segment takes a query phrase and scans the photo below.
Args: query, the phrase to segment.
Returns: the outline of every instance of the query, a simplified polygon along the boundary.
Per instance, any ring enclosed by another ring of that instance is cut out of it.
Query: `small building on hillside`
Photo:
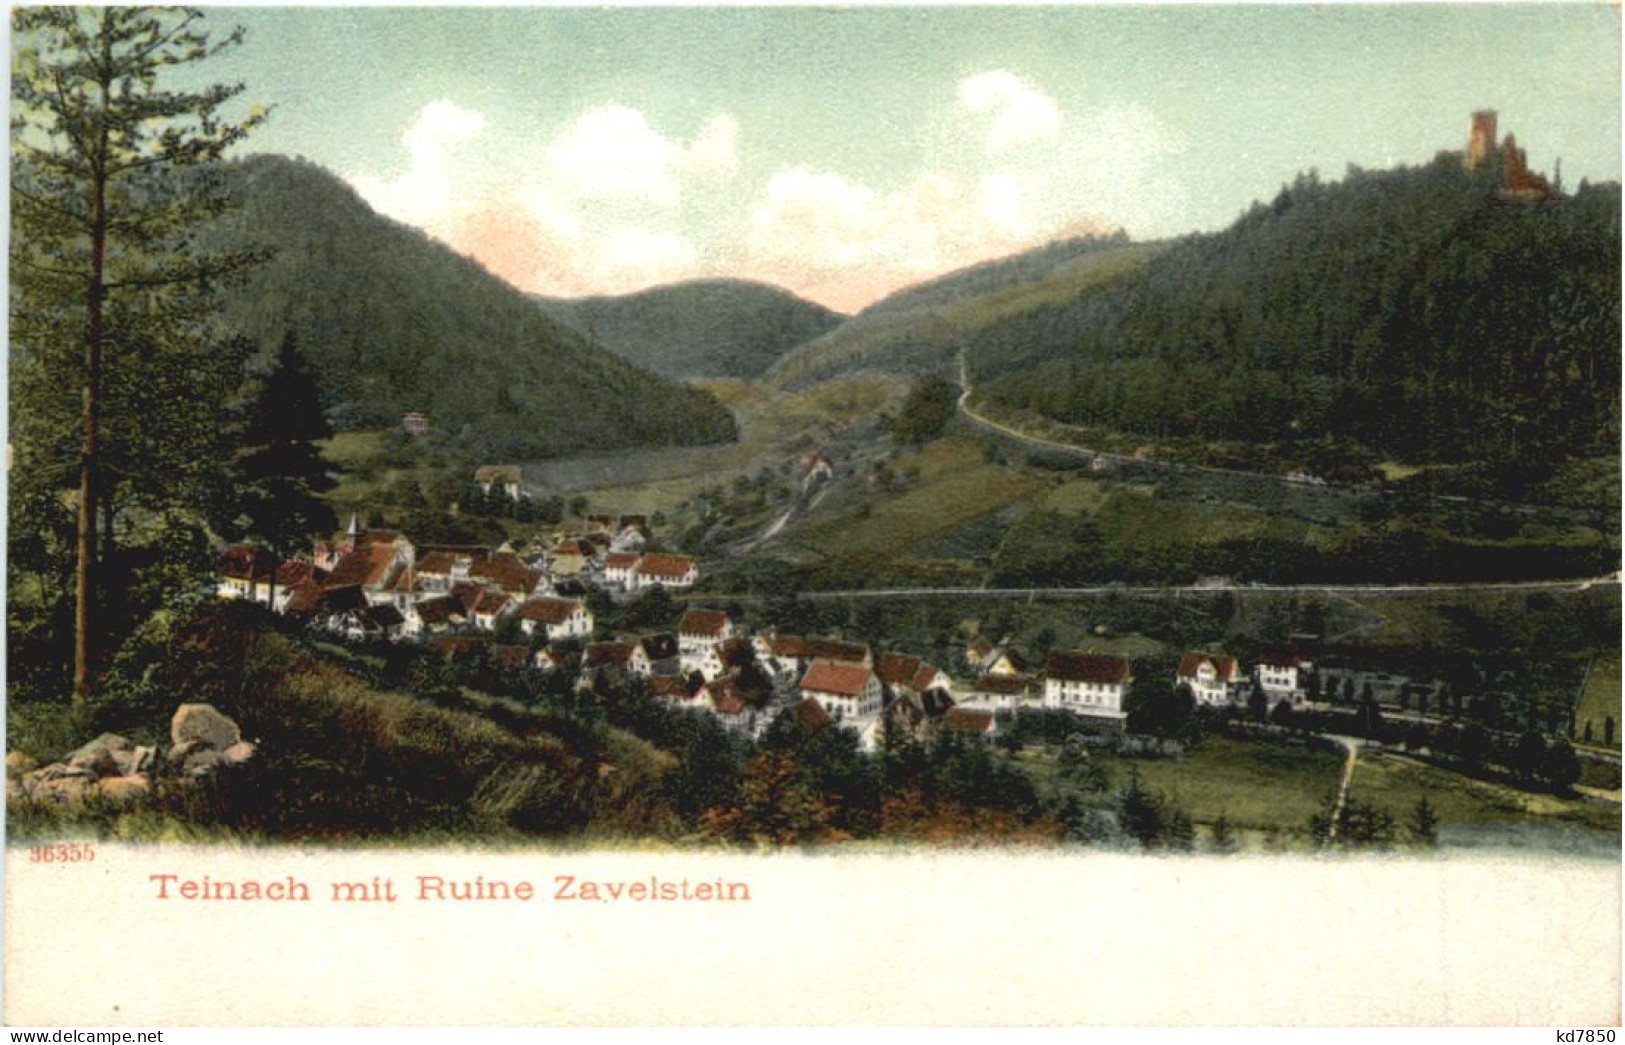
[[[494,489],[499,489],[515,502],[521,498],[521,472],[519,467],[514,465],[485,465],[477,468],[474,474],[474,480],[485,495],[490,495]]]
[[[427,414],[420,412],[408,412],[403,415],[402,430],[410,437],[420,437],[428,434],[431,429],[430,421]]]
[[[216,571],[218,596],[227,599],[245,599],[269,606],[272,598],[271,590],[276,578],[279,564],[277,557],[266,549],[248,544],[237,544],[227,548],[218,559]]]

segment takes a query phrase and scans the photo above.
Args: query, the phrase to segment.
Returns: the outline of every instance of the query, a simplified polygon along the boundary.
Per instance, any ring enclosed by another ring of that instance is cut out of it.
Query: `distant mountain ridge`
[[[262,154],[228,166],[241,202],[212,233],[230,245],[270,248],[272,257],[253,270],[245,286],[224,296],[225,324],[272,352],[290,329],[321,382],[324,406],[339,429],[399,425],[405,412],[426,412],[432,426],[482,454],[513,459],[544,457],[574,450],[686,444],[729,440],[737,435],[732,415],[711,397],[637,368],[546,317],[522,293],[423,233],[374,213],[347,183],[313,163]]]
[[[631,294],[568,299],[537,296],[533,299],[543,313],[631,363],[672,379],[759,378],[787,351],[838,326],[846,317],[774,286],[745,280],[705,279],[660,286]]]

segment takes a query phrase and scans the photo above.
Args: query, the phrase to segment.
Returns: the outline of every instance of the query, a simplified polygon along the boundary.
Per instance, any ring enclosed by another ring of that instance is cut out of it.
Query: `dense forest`
[[[959,350],[980,342],[983,332],[1027,311],[1074,299],[1095,285],[1136,267],[1160,248],[1159,244],[1133,244],[1121,233],[1106,237],[1083,237],[1061,240],[1009,257],[974,265],[899,291],[871,305],[831,331],[786,353],[768,374],[772,380],[789,385],[806,385],[859,370],[908,375],[949,371]]]
[[[743,280],[713,279],[683,282],[625,295],[567,299],[539,297],[535,299],[545,315],[581,334],[592,334],[598,344],[633,364],[673,379],[731,378],[752,380],[761,377],[785,352],[838,326],[845,317],[776,287]]]
[[[426,411],[435,427],[461,438],[472,452],[494,457],[541,457],[567,450],[699,443],[733,438],[732,415],[701,391],[677,387],[598,348],[542,315],[524,295],[422,233],[377,215],[342,181],[313,164],[259,155],[229,168],[239,202],[213,233],[229,242],[268,251],[270,256],[223,305],[226,325],[247,335],[268,354],[291,329],[321,380],[325,405],[337,429],[397,425],[406,411]]]
[[[989,330],[970,355],[973,384],[993,403],[1033,411],[1064,422],[1112,428],[1154,436],[1294,443],[1332,438],[1406,461],[1542,462],[1556,456],[1615,454],[1620,436],[1620,197],[1618,184],[1589,186],[1539,202],[1507,196],[1495,163],[1468,173],[1458,153],[1441,153],[1430,165],[1377,173],[1352,169],[1340,184],[1304,174],[1266,205],[1257,204],[1225,232],[1183,240],[1128,274],[1077,298]]]

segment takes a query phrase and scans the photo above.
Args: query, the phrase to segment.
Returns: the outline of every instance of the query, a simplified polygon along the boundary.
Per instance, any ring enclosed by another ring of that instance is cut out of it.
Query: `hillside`
[[[585,336],[590,331],[598,344],[629,362],[672,379],[760,378],[785,352],[838,326],[845,317],[773,286],[748,281],[719,279],[683,282],[626,295],[567,299],[539,297],[535,299],[545,315]]]
[[[1583,186],[1573,195],[1530,200],[1510,194],[1494,168],[1468,172],[1459,153],[1443,153],[1429,165],[1383,172],[1353,171],[1339,184],[1304,175],[1221,233],[1187,238],[1094,294],[1039,315],[988,330],[969,356],[972,380],[983,402],[1063,421],[1154,437],[1300,444],[1322,442],[1411,462],[1489,462],[1508,474],[1539,471],[1557,457],[1616,454],[1619,436],[1620,197],[1618,184]]]
[[[271,352],[290,328],[322,381],[325,406],[339,429],[396,425],[407,410],[428,413],[434,426],[484,455],[534,459],[576,449],[690,444],[728,440],[736,435],[731,415],[707,394],[669,383],[585,342],[582,337],[543,316],[524,295],[424,234],[375,214],[344,182],[314,164],[258,155],[228,169],[239,182],[241,206],[221,221],[228,243],[270,248],[272,259],[255,269],[246,286],[226,296],[225,322]]]
[[[1161,249],[1161,244],[1133,244],[1120,235],[1107,238],[1082,238],[1057,241],[1017,255],[972,266],[894,293],[865,309],[830,332],[800,346],[781,359],[768,376],[786,385],[801,385],[859,370],[913,375],[947,368],[962,348],[978,342],[989,326],[1018,321],[1029,313],[1072,300],[1124,272],[1133,270]]]

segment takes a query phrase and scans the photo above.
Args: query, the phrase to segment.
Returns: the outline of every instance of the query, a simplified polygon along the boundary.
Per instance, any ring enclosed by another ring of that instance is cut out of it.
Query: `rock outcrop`
[[[138,745],[119,734],[104,733],[64,756],[60,761],[40,767],[28,755],[11,751],[6,758],[7,799],[24,799],[50,808],[69,809],[96,802],[117,810],[137,806],[152,796],[154,774],[195,779],[208,776],[225,767],[239,766],[255,757],[254,745],[242,739],[238,724],[208,704],[182,704],[171,721],[171,745],[161,762],[156,747]]]

